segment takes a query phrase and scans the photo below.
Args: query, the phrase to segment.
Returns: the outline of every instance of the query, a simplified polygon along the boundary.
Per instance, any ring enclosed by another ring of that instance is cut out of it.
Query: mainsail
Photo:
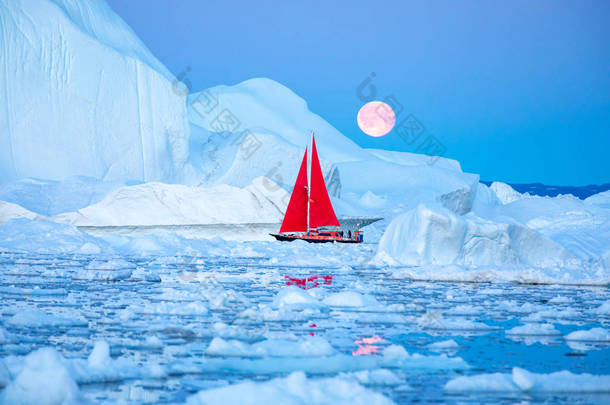
[[[307,176],[307,149],[306,149],[290,199],[280,230],[281,233],[286,232],[307,232],[307,185],[308,181]]]
[[[280,229],[280,233],[289,232],[308,232],[312,229],[324,226],[340,226],[339,222],[334,212],[325,184],[318,156],[314,138],[312,133],[311,164],[308,166],[307,151],[307,147],[306,149],[286,212]]]
[[[315,140],[312,133],[312,155],[311,162],[310,185],[309,228],[317,228],[323,226],[341,226],[334,212],[327,190],[324,180],[316,148]]]

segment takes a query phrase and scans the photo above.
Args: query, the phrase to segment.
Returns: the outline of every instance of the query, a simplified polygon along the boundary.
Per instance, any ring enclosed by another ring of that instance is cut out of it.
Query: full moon
[[[387,104],[380,101],[373,101],[362,106],[357,115],[357,123],[361,130],[367,134],[374,137],[380,137],[385,135],[394,127],[396,118],[393,109]]]

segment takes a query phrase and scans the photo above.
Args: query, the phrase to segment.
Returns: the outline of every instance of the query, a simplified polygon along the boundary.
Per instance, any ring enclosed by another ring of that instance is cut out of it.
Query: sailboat
[[[308,156],[308,148],[306,148],[303,158],[279,233],[271,235],[280,241],[286,241],[303,240],[314,243],[332,242],[349,243],[359,243],[363,241],[363,233],[358,230],[344,232],[340,227],[327,191],[318,156],[313,132],[312,131],[311,146],[311,155]]]

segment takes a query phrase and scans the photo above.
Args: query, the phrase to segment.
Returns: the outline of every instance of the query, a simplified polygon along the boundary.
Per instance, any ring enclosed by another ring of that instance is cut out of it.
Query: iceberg
[[[405,265],[449,265],[454,264],[468,266],[495,265],[511,265],[526,264],[538,267],[546,267],[572,265],[575,258],[559,244],[523,225],[490,221],[472,214],[461,216],[441,207],[431,207],[421,204],[414,209],[395,218],[387,228],[379,243],[378,258],[383,261],[388,258],[398,264]]]
[[[0,201],[0,225],[12,219],[20,218],[35,219],[41,219],[41,217],[35,213],[28,210],[16,204],[11,203],[3,201]]]
[[[232,223],[236,224],[259,223],[280,223],[286,206],[282,199],[283,195],[265,191],[274,186],[268,178],[257,178],[248,187],[240,188],[227,185],[221,185],[209,187],[199,187],[151,182],[139,185],[120,187],[109,193],[102,201],[71,213],[61,214],[52,219],[78,226],[135,226],[168,225],[217,224]]]
[[[147,49],[128,26],[110,8],[104,1],[44,0],[19,0],[3,3],[0,18],[3,34],[0,38],[4,68],[0,70],[0,103],[3,107],[0,113],[0,126],[4,129],[0,135],[0,182],[30,177],[57,180],[76,175],[87,176],[103,180],[177,181],[185,178],[188,168],[189,131],[184,93],[175,85],[173,76]]]

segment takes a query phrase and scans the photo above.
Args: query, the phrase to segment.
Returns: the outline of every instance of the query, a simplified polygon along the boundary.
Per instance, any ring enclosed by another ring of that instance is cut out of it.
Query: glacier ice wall
[[[104,180],[179,181],[188,170],[188,150],[189,132],[184,95],[172,85],[171,74],[156,60],[127,26],[102,0],[17,0],[0,3],[0,129],[0,182],[29,177],[60,179],[75,175],[88,176]]]

